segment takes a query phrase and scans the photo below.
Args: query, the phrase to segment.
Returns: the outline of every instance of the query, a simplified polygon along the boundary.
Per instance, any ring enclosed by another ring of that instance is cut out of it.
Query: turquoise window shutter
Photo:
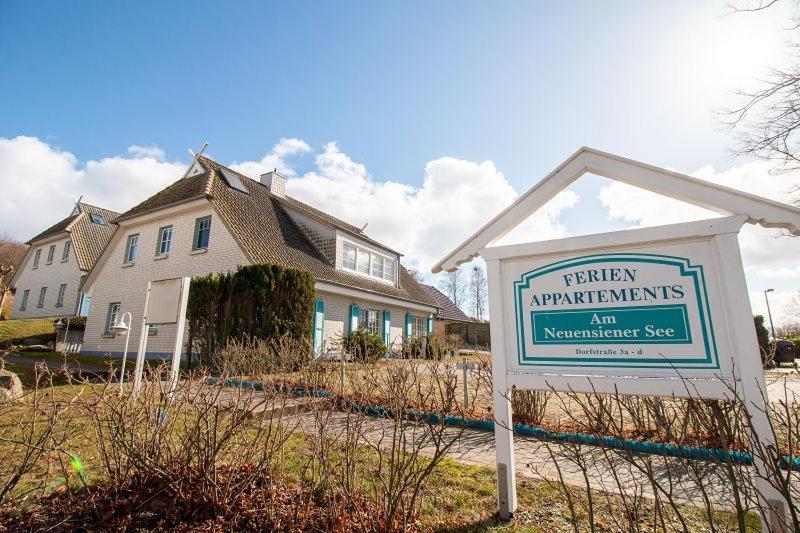
[[[350,309],[350,314],[349,331],[352,332],[357,330],[359,325],[358,323],[360,316],[360,308],[358,304],[352,303]]]
[[[434,326],[433,315],[430,315],[427,320],[427,333],[431,334],[434,330]]]
[[[406,337],[410,338],[412,336],[412,332],[413,316],[411,313],[406,313],[405,328],[405,333]]]
[[[325,305],[323,299],[317,299],[315,303],[313,338],[313,348],[314,352],[313,357],[317,357],[321,353],[324,336],[324,319]]]
[[[388,310],[384,310],[383,315],[384,324],[383,325],[383,332],[384,342],[388,349],[390,342],[391,317],[391,312],[387,309]]]

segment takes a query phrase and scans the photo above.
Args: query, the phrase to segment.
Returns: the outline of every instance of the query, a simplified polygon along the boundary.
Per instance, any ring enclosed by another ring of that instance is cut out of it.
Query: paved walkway
[[[538,441],[532,438],[517,436],[515,440],[515,456],[518,475],[559,482],[559,468],[566,484],[584,488],[587,483],[579,463],[586,466],[589,484],[593,489],[615,494],[639,495],[653,499],[653,486],[644,472],[622,457],[625,452],[589,446],[576,447]],[[663,489],[673,495],[676,502],[704,507],[703,491],[713,506],[721,510],[735,509],[730,485],[721,466],[709,463],[643,455],[637,457],[634,464],[643,469],[650,469],[652,476]],[[495,468],[494,435],[490,432],[447,427],[445,436],[457,440],[446,456],[466,464]],[[336,435],[340,428],[343,432],[348,419],[348,413],[335,412],[320,415],[306,412],[283,418],[284,423],[296,425],[301,432],[312,433],[318,423],[324,424],[330,435]],[[391,421],[369,417],[364,419],[365,440],[372,445],[382,445],[391,439]],[[406,428],[410,439],[424,438],[420,430],[409,423]],[[434,447],[429,443],[423,450],[423,454],[432,455]]]

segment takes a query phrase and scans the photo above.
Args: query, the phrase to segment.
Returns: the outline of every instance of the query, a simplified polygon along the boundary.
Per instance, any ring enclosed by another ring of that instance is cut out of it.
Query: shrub
[[[255,376],[260,375],[297,371],[305,366],[311,361],[311,342],[307,338],[294,339],[286,336],[267,339],[252,339],[246,336],[241,340],[231,340],[226,347],[208,356],[204,361],[204,366],[213,372]]]
[[[405,339],[403,346],[403,356],[406,358],[416,358],[440,360],[447,355],[448,349],[446,344],[433,334],[425,336],[415,337]]]
[[[374,362],[383,357],[387,351],[386,345],[379,335],[373,333],[363,328],[360,328],[355,331],[349,333],[342,338],[342,347],[345,352],[350,355],[353,359],[361,361]]]
[[[235,273],[213,274],[193,279],[189,295],[188,314],[190,348],[195,349],[202,361],[227,346],[231,340],[242,340],[246,335],[253,339],[268,339],[283,337],[295,339],[310,338],[311,334],[314,304],[314,278],[312,274],[304,270],[264,264],[239,267]]]
[[[763,315],[756,315],[753,317],[761,356],[762,364],[766,366],[771,364],[772,362],[771,352],[768,331],[764,325],[764,319]]]

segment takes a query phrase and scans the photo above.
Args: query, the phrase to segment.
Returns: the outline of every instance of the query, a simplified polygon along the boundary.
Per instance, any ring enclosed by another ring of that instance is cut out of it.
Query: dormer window
[[[394,259],[372,251],[362,248],[350,243],[346,242],[343,244],[342,269],[356,272],[363,275],[388,281],[394,283],[395,281],[395,261]]]
[[[101,225],[105,225],[105,220],[102,214],[91,213],[89,216],[92,223],[98,224]]]

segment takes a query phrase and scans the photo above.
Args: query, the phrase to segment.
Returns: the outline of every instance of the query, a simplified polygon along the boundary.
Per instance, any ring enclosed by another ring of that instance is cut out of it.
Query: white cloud
[[[769,292],[769,305],[772,315],[775,327],[786,325],[800,321],[800,316],[798,316],[798,291],[776,292]],[[769,329],[769,320],[764,292],[756,291],[750,291],[750,297],[752,310],[754,315],[761,315],[765,317],[765,324]]]
[[[165,151],[155,146],[146,147],[137,145],[128,146],[127,152],[136,158],[151,158],[162,162],[165,158]]]
[[[248,176],[258,179],[261,174],[272,170],[277,169],[279,173],[287,177],[294,177],[296,173],[286,160],[287,158],[311,152],[311,147],[302,140],[294,138],[281,138],[277,144],[273,146],[272,150],[259,161],[252,161],[236,162],[230,165],[230,167]]]
[[[0,166],[2,173],[0,180],[0,231],[22,240],[26,240],[69,214],[77,197],[83,196],[85,201],[118,211],[129,208],[170,183],[180,178],[187,165],[176,162],[163,162],[163,151],[155,147],[144,148],[134,145],[127,150],[133,157],[112,157],[88,161],[82,166],[73,154],[49,145],[34,137],[19,136],[11,139],[0,137]]]

